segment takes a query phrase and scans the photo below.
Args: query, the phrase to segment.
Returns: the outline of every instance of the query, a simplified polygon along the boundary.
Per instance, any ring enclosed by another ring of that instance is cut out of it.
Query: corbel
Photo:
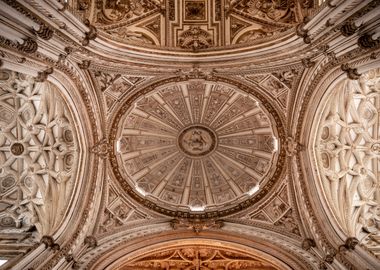
[[[49,75],[53,73],[54,69],[51,67],[45,70],[46,71],[38,72],[38,74],[35,80],[37,82],[42,82],[46,81],[46,80],[48,76]]]
[[[89,60],[83,60],[82,63],[78,63],[78,67],[85,70],[88,69],[91,63],[91,61]]]
[[[359,79],[361,75],[356,68],[350,68],[348,64],[346,63],[347,64],[342,64],[341,67],[342,71],[346,72],[347,76],[350,80],[357,80]]]
[[[340,27],[340,31],[343,36],[348,37],[354,34],[358,29],[354,21],[347,21]]]
[[[69,47],[65,47],[65,49],[64,50],[66,54],[61,53],[59,56],[58,62],[62,60],[67,59],[65,58],[73,52],[73,48]]]
[[[338,250],[340,251],[338,252],[343,252],[350,251],[354,250],[356,246],[359,242],[360,241],[356,238],[354,237],[350,237],[348,238],[347,238],[344,244],[339,246]]]
[[[31,54],[36,52],[38,48],[38,46],[37,42],[30,38],[23,39],[24,42],[22,44],[18,43],[17,45],[17,49],[25,53]]]
[[[47,26],[43,24],[41,24],[39,29],[34,31],[36,32],[35,33],[41,38],[45,40],[49,40],[53,37],[54,31],[50,28]]]
[[[88,248],[95,248],[97,245],[97,239],[93,236],[86,236],[86,238],[84,240],[84,244],[88,246]]]
[[[51,236],[45,235],[41,238],[40,243],[45,245],[45,248],[50,248],[54,251],[56,251],[60,250],[60,248],[59,244],[55,243],[53,237]]]
[[[303,38],[304,43],[309,44],[311,43],[311,40],[309,36],[308,35],[308,30],[306,29],[304,29],[305,23],[306,25],[305,19],[304,22],[300,23],[296,28],[296,34],[301,37]]]
[[[316,247],[316,243],[314,239],[310,238],[305,238],[302,243],[302,247],[303,249],[308,251],[309,250],[313,247]]]
[[[319,265],[319,269],[322,270],[326,270],[327,268],[327,266],[325,262],[323,261],[324,262],[320,262]]]
[[[362,35],[364,36],[359,37],[358,42],[359,47],[363,48],[364,49],[369,49],[374,48],[378,46],[380,42],[378,38],[377,39],[373,39],[372,35],[368,34]]]
[[[304,58],[306,59],[302,59],[302,65],[306,68],[310,68],[314,66],[315,64],[316,63],[309,58]]]
[[[332,264],[334,260],[335,256],[335,254],[327,254],[324,258],[324,262],[329,263],[327,264]]]
[[[97,36],[97,30],[95,26],[91,25],[89,20],[87,18],[84,23],[88,28],[89,26],[89,31],[85,33],[85,37],[82,42],[83,47],[88,45],[90,40],[94,40]]]
[[[62,4],[62,7],[57,10],[63,12],[68,8],[69,4],[68,1],[62,1],[64,2],[60,4]]]

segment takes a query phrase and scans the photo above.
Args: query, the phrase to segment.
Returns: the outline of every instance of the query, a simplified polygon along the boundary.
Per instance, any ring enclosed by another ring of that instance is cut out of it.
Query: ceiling
[[[42,0],[3,0],[0,5],[0,260],[7,260],[4,269],[331,269],[377,269],[380,264],[379,169],[380,50],[379,1],[247,0]]]

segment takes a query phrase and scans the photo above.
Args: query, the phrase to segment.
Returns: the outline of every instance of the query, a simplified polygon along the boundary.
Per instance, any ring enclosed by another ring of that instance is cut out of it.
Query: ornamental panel
[[[235,250],[224,247],[218,247],[203,245],[188,245],[190,246],[185,246],[157,251],[138,258],[134,259],[120,267],[121,270],[144,269],[158,269],[156,270],[173,269],[184,270],[189,269],[216,270],[220,269],[231,270],[246,270],[250,269],[273,270],[280,269],[270,262],[258,257]]]
[[[73,126],[73,120],[66,104],[55,86],[47,82],[41,83],[35,81],[33,77],[1,69],[0,74],[0,232],[5,233],[23,232],[36,230],[39,236],[51,234],[57,229],[65,215],[75,183],[75,177],[78,166],[79,147],[76,132]]]
[[[351,237],[355,237],[359,239],[378,255],[379,246],[380,210],[380,132],[379,118],[380,104],[380,70],[376,69],[366,74],[358,81],[346,80],[335,86],[322,112],[315,145],[315,151],[322,189],[326,200],[336,220],[346,234]]]

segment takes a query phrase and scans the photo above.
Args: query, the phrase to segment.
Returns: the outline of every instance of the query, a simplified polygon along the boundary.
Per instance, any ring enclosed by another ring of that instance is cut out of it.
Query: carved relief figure
[[[202,131],[198,130],[194,130],[189,140],[185,140],[185,143],[194,151],[201,151],[205,148],[203,147],[207,147],[207,143],[203,137],[202,135]]]

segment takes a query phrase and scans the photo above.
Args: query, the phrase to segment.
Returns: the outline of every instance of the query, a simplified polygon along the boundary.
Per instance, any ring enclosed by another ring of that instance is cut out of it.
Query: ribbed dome
[[[268,174],[276,159],[277,140],[268,114],[253,97],[229,86],[208,82],[184,82],[158,88],[136,101],[121,121],[117,137],[116,151],[121,173],[131,187],[141,194],[159,204],[174,209],[200,211],[232,205],[236,201],[241,201],[250,197],[265,183]]]

